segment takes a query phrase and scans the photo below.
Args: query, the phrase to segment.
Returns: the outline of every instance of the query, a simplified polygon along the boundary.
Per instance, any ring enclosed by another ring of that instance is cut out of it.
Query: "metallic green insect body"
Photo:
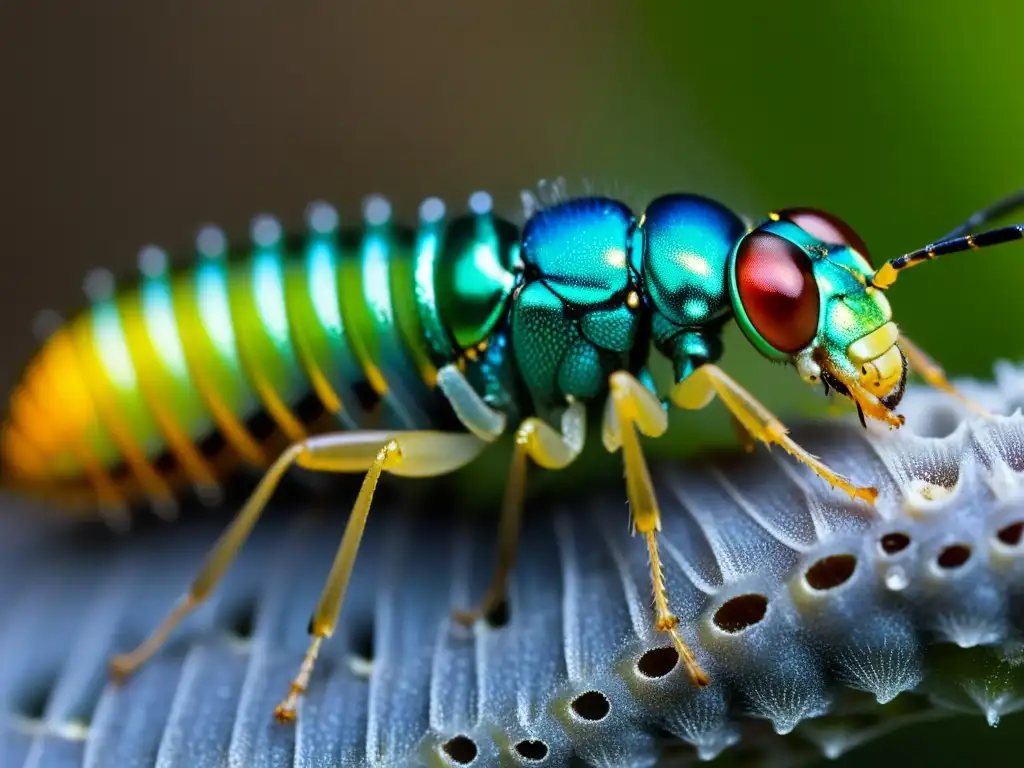
[[[723,325],[735,318],[746,337],[767,358],[793,365],[803,379],[848,396],[862,415],[896,426],[909,365],[935,385],[955,393],[936,364],[898,332],[884,293],[901,270],[939,255],[1019,239],[1024,226],[965,234],[1012,207],[1005,202],[977,214],[946,239],[873,268],[865,245],[847,223],[809,207],[779,210],[754,227],[718,202],[686,193],[656,198],[639,216],[618,200],[595,196],[568,198],[542,208],[531,195],[523,229],[494,215],[487,194],[470,198],[470,214],[447,221],[440,200],[425,201],[416,231],[396,227],[383,198],[368,200],[361,230],[340,229],[333,208],[312,207],[306,238],[287,238],[273,218],[256,220],[248,253],[232,261],[224,235],[209,229],[199,234],[199,265],[173,272],[158,251],[145,251],[142,284],[118,293],[107,280],[93,281],[93,307],[52,335],[14,396],[3,436],[4,477],[18,487],[78,492],[105,506],[141,496],[168,502],[180,488],[213,486],[238,461],[261,468],[264,477],[212,553],[185,597],[140,648],[113,661],[118,676],[128,675],[155,652],[180,620],[209,594],[242,545],[286,470],[295,465],[317,471],[366,473],[342,542],[310,625],[311,647],[276,717],[292,720],[322,644],[333,633],[378,479],[383,474],[436,477],[467,465],[503,434],[514,435],[495,576],[478,609],[457,616],[468,623],[501,604],[514,558],[528,463],[560,470],[580,456],[590,424],[597,422],[607,450],[622,450],[632,521],[648,547],[654,600],[653,627],[666,633],[694,685],[709,682],[673,613],[658,551],[659,511],[638,436],[658,437],[667,430],[667,408],[701,409],[717,395],[749,438],[780,446],[832,485],[870,505],[878,493],[836,473],[794,443],[780,422],[718,366]],[[672,361],[675,382],[665,397],[658,393],[646,366],[654,352]]]

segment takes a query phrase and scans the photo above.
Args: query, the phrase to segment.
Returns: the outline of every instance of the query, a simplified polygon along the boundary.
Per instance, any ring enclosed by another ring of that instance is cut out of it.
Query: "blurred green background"
[[[457,204],[476,188],[487,187],[503,210],[514,211],[520,189],[543,177],[587,178],[637,205],[667,190],[700,190],[756,217],[778,206],[808,204],[834,211],[853,223],[880,259],[928,243],[986,204],[1024,185],[1024,107],[1020,42],[1024,5],[980,2],[736,3],[578,1],[500,3],[321,0],[289,3],[242,0],[133,3],[128,0],[96,0],[87,4],[9,3],[0,9],[1,191],[5,255],[0,262],[0,320],[5,332],[0,382],[9,387],[33,345],[30,328],[36,310],[74,308],[85,269],[98,265],[129,271],[139,245],[187,246],[197,224],[212,220],[239,234],[252,214],[268,210],[297,225],[308,200],[325,197],[355,216],[361,196],[377,190],[391,196],[400,215],[412,216],[421,197],[439,193]],[[906,276],[890,294],[900,326],[956,375],[988,375],[994,358],[1022,358],[1020,295],[1024,246],[1014,245],[929,265]],[[1011,760],[1015,724],[1012,718],[994,732],[978,721],[898,733],[841,761],[843,765]],[[820,402],[790,372],[763,362],[734,333],[725,364],[770,404],[787,414]],[[685,445],[732,439],[718,412],[686,419]]]

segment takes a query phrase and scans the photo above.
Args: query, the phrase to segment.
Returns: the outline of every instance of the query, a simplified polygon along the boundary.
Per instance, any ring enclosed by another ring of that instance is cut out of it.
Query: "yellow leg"
[[[929,384],[957,398],[968,408],[985,418],[992,417],[984,408],[964,395],[949,382],[945,373],[936,361],[904,335],[901,333],[898,345],[904,354],[911,369],[916,372]]]
[[[293,465],[315,471],[343,473],[363,471],[367,473],[344,534],[340,547],[311,622],[313,638],[301,668],[286,699],[275,712],[279,720],[292,720],[297,699],[305,689],[322,641],[333,632],[377,483],[382,470],[403,476],[434,476],[450,472],[472,461],[486,445],[471,434],[421,431],[417,432],[352,432],[331,434],[310,438],[287,449],[271,466],[245,505],[211,551],[189,590],[150,636],[133,652],[113,658],[111,666],[115,678],[122,679],[131,674],[156,653],[176,626],[206,598],[219,581],[246,540],[284,474]]]
[[[768,445],[775,443],[809,467],[833,487],[839,487],[855,499],[859,498],[873,505],[878,495],[876,488],[857,486],[848,479],[832,470],[793,441],[789,436],[786,427],[748,392],[717,366],[710,364],[704,364],[672,389],[671,399],[679,408],[697,410],[704,407],[717,395],[751,435]]]
[[[506,597],[508,578],[514,566],[520,529],[528,458],[538,465],[548,469],[564,469],[581,453],[585,437],[585,412],[582,404],[572,404],[563,414],[560,433],[545,422],[533,417],[525,419],[516,430],[512,459],[499,524],[499,534],[496,566],[491,582],[480,603],[473,609],[454,612],[453,617],[462,624],[468,625],[494,611]]]
[[[710,683],[710,679],[679,634],[678,629],[679,620],[670,610],[667,590],[664,579],[656,535],[661,528],[660,512],[649,473],[636,431],[652,437],[660,437],[667,429],[667,415],[658,398],[632,376],[624,372],[617,372],[610,377],[610,392],[609,407],[605,412],[604,435],[606,448],[613,450],[621,446],[624,460],[627,489],[634,532],[643,533],[648,548],[657,630],[668,634],[694,685],[704,687]]]

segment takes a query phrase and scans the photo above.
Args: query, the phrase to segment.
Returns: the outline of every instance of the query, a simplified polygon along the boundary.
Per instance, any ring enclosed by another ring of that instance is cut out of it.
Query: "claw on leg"
[[[928,384],[957,398],[968,408],[984,418],[991,418],[991,414],[979,404],[969,398],[953,386],[946,376],[941,366],[922,349],[901,333],[898,344],[904,354],[911,369],[919,374]]]
[[[625,468],[627,489],[634,531],[643,534],[648,548],[655,613],[656,630],[668,634],[693,684],[698,687],[705,687],[710,683],[710,679],[680,635],[678,629],[679,620],[671,611],[657,541],[657,533],[661,527],[660,512],[653,486],[637,435],[638,430],[648,436],[660,436],[667,429],[667,415],[656,397],[632,376],[624,372],[616,372],[610,379],[610,409],[606,412],[605,445],[621,446]]]
[[[861,499],[871,504],[875,503],[878,493],[877,488],[859,486],[832,470],[790,438],[784,425],[748,392],[718,367],[712,364],[704,364],[672,389],[671,399],[678,407],[691,410],[703,408],[717,395],[748,432],[757,439],[767,444],[775,443],[810,468],[832,486],[840,488],[855,499]]]

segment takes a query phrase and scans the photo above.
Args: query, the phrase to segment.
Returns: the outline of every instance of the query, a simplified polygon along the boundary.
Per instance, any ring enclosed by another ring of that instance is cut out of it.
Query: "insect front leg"
[[[670,611],[668,594],[664,579],[656,535],[661,528],[660,512],[648,469],[641,448],[637,431],[651,437],[659,437],[666,432],[668,424],[667,414],[659,399],[637,379],[628,373],[621,371],[610,376],[610,395],[604,418],[603,437],[605,446],[610,452],[622,448],[625,469],[627,489],[634,531],[644,535],[649,553],[652,586],[655,604],[657,630],[668,634],[694,685],[704,687],[710,683],[710,679],[678,632],[679,619]]]
[[[528,458],[541,467],[557,470],[565,468],[575,460],[583,449],[586,430],[586,414],[582,403],[573,403],[562,413],[560,433],[541,419],[534,417],[527,418],[517,428],[514,441],[513,454],[500,517],[497,561],[491,583],[479,605],[472,610],[455,612],[454,619],[467,625],[495,610],[505,598],[508,578],[514,565],[521,524],[527,465]]]
[[[160,625],[136,650],[112,660],[112,672],[120,679],[132,673],[162,646],[173,629],[206,598],[224,574],[250,533],[284,474],[293,465],[314,471],[340,473],[365,471],[366,475],[348,521],[340,546],[310,623],[312,639],[300,669],[286,697],[274,712],[278,721],[294,720],[296,703],[306,688],[322,642],[333,633],[379,477],[384,470],[400,476],[421,477],[443,475],[469,463],[478,456],[487,444],[471,434],[428,431],[392,432],[348,432],[328,434],[307,439],[290,447],[274,462],[233,522],[208,555],[205,563],[189,590]]]
[[[985,418],[990,418],[991,414],[980,405],[967,397],[951,384],[941,366],[922,349],[901,333],[898,344],[904,355],[911,370],[915,371],[929,384],[955,397],[963,402],[965,406]]]
[[[678,407],[690,410],[698,410],[706,406],[717,395],[728,409],[754,438],[768,444],[777,444],[816,473],[832,486],[842,489],[855,499],[859,498],[873,505],[878,495],[876,488],[857,486],[849,479],[832,470],[793,441],[784,425],[753,396],[717,366],[712,364],[704,364],[672,388],[671,400]]]

